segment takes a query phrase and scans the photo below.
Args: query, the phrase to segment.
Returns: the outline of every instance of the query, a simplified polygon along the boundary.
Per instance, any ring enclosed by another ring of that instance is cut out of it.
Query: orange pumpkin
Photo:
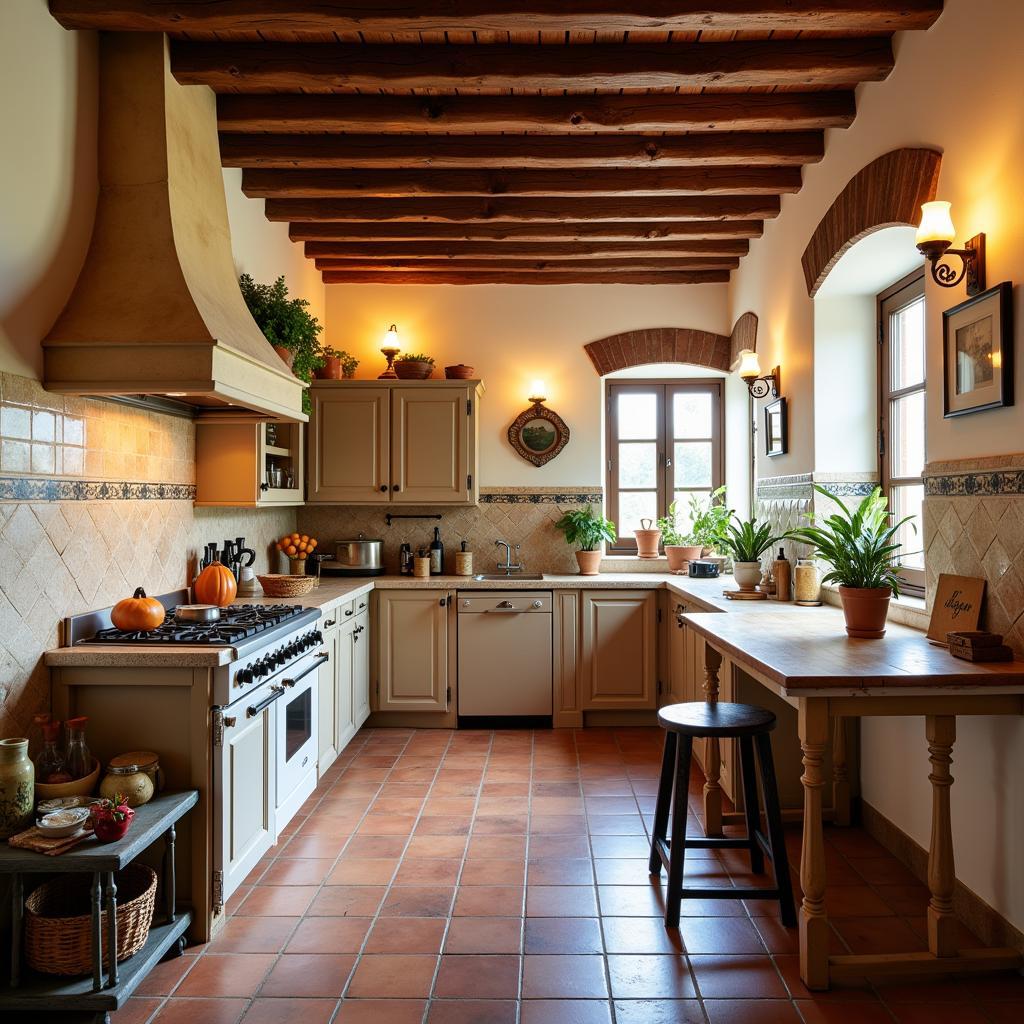
[[[125,598],[114,605],[111,611],[111,621],[117,629],[132,631],[151,631],[160,626],[165,620],[165,609],[158,600],[147,597],[143,588],[137,588],[132,598]]]
[[[222,607],[229,605],[235,597],[237,592],[237,583],[231,570],[218,561],[215,561],[202,570],[196,580],[193,588],[195,600],[200,603],[216,605]]]

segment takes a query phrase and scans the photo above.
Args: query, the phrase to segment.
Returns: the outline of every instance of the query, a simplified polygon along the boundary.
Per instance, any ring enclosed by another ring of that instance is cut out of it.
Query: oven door
[[[317,776],[318,727],[317,715],[318,705],[317,685],[320,665],[328,658],[323,652],[311,653],[282,672],[278,681],[285,691],[277,707],[277,753],[276,816],[278,830],[282,829],[295,814],[315,788]]]
[[[277,840],[275,788],[278,733],[277,725],[278,705],[286,691],[280,684],[266,683],[226,708],[213,708],[213,829],[214,837],[213,894],[214,912],[218,913],[223,904]]]

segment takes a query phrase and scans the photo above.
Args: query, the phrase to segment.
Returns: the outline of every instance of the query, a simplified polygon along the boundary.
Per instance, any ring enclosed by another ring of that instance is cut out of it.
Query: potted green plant
[[[743,521],[733,514],[733,520],[728,523],[719,541],[721,548],[734,559],[734,577],[740,591],[753,592],[761,577],[761,556],[777,542],[786,538],[773,535],[769,523],[758,523],[755,518]]]
[[[313,372],[321,367],[322,361],[318,340],[322,328],[317,319],[308,312],[309,301],[298,298],[289,298],[284,276],[278,277],[272,285],[258,284],[249,274],[242,274],[239,279],[239,286],[251,315],[275,350],[296,377],[308,384],[311,380]],[[308,392],[303,392],[303,410],[308,413],[310,409]]]
[[[403,354],[394,361],[394,371],[399,379],[426,379],[430,377],[433,371],[435,361],[433,357],[421,353]]]
[[[359,366],[359,361],[345,350],[338,350],[330,346],[322,346],[320,350],[322,365],[316,372],[317,378],[333,380],[354,378],[355,370]]]
[[[680,533],[677,523],[677,504],[674,500],[668,507],[667,516],[657,519],[657,526],[661,533],[669,570],[673,572],[682,572],[690,560],[699,558],[702,551],[701,546],[690,533]]]
[[[892,523],[886,496],[876,487],[852,513],[839,496],[816,484],[815,489],[836,504],[838,512],[819,519],[811,513],[809,525],[790,531],[790,538],[812,546],[815,555],[832,566],[821,582],[837,582],[848,635],[859,638],[881,638],[884,634],[889,601],[893,595],[899,596],[898,565],[895,556],[902,546],[895,538],[900,529],[914,517],[909,516]]]
[[[725,503],[726,486],[722,485],[705,497],[691,495],[689,499],[689,507],[691,523],[691,534],[695,543],[702,544],[702,558],[721,550],[722,541],[733,512]]]
[[[564,534],[567,543],[579,549],[575,552],[581,575],[589,576],[598,575],[602,553],[600,549],[602,542],[614,542],[617,536],[615,524],[598,514],[593,507],[588,505],[583,508],[568,511],[555,523],[555,527]]]

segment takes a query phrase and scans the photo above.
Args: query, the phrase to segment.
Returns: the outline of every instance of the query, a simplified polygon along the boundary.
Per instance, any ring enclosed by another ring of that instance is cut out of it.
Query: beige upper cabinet
[[[376,592],[378,633],[378,690],[376,711],[446,712],[449,700],[448,645],[448,622],[451,592],[439,590],[391,590]]]
[[[236,417],[229,413],[208,419],[199,418],[196,422],[196,506],[261,507],[303,505],[303,464],[304,450],[302,425],[298,423],[269,423],[253,420],[250,415]]]
[[[657,596],[654,591],[586,591],[581,591],[581,706],[585,709],[646,709],[656,707],[656,614]]]
[[[311,389],[313,408],[310,424],[309,503],[469,505],[478,501],[477,459],[478,413],[476,405],[483,388],[479,381],[408,381],[386,382],[315,381]]]

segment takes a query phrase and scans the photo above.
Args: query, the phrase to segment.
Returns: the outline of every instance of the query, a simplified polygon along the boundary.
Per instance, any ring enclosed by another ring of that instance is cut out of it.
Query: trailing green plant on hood
[[[766,523],[758,524],[756,517],[744,521],[734,515],[733,520],[727,524],[720,541],[721,547],[737,562],[754,562],[759,561],[763,553],[779,541],[784,540],[786,535],[776,536],[772,534],[770,524]]]
[[[617,535],[615,524],[596,513],[590,505],[580,509],[568,511],[555,523],[555,527],[563,533],[568,544],[573,545],[584,551],[596,551],[604,541],[614,542]]]
[[[889,587],[898,598],[900,580],[896,555],[902,545],[894,539],[900,529],[914,518],[910,515],[893,524],[886,497],[878,486],[862,500],[858,508],[852,514],[839,496],[818,485],[814,485],[817,491],[837,504],[839,511],[824,518],[809,514],[810,524],[789,532],[790,538],[812,546],[815,555],[829,564],[832,570],[823,577],[823,582],[836,582],[841,586],[866,589]]]

